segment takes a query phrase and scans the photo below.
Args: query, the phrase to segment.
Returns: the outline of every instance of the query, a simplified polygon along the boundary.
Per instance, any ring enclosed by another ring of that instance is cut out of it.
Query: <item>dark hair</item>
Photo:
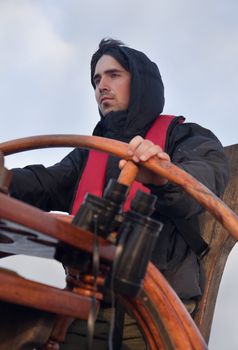
[[[91,82],[94,88],[95,88],[95,86],[93,78],[97,62],[104,54],[108,54],[115,58],[127,71],[131,71],[129,69],[129,65],[127,57],[122,52],[121,48],[126,47],[126,46],[122,41],[110,38],[104,38],[100,41],[98,49],[93,55],[91,61]]]
[[[100,41],[99,45],[98,50],[106,50],[111,47],[121,47],[126,45],[122,42],[122,41],[110,38],[104,38]]]

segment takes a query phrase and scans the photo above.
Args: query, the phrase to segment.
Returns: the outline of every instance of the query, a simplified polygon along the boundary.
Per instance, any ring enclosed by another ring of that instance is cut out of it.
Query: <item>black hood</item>
[[[91,81],[94,88],[95,88],[93,80],[96,65],[101,56],[105,54],[110,55],[114,58],[127,70],[131,73],[131,92],[129,106],[127,111],[110,112],[104,118],[101,114],[101,119],[95,128],[93,134],[96,135],[112,138],[124,141],[128,141],[136,135],[144,136],[156,117],[161,114],[164,106],[164,87],[158,67],[143,53],[134,49],[124,46],[111,46],[101,48],[93,55],[91,63]]]

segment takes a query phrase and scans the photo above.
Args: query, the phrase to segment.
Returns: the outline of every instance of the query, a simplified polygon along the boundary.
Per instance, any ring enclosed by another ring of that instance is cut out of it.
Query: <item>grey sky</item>
[[[0,142],[28,135],[64,133],[91,134],[93,128],[98,119],[98,114],[93,92],[90,82],[89,61],[102,37],[111,37],[120,39],[129,45],[143,51],[158,64],[164,81],[166,102],[164,112],[178,115],[183,114],[188,121],[193,121],[213,130],[224,145],[237,143],[238,77],[237,79],[238,63],[238,0],[198,0],[148,0],[142,3],[134,0],[109,1],[51,0],[0,0],[0,111],[1,119]],[[217,312],[210,349],[237,349],[238,343],[236,336],[235,320],[231,318],[238,306],[234,291],[238,291],[234,268],[237,263],[237,254],[234,250],[224,281],[222,304]],[[59,149],[24,153],[6,158],[7,167],[42,162],[47,165],[58,161],[68,150]],[[14,261],[13,265],[18,264],[18,268],[26,274],[29,269],[44,270],[39,261],[32,264]],[[62,271],[58,274],[57,266],[57,283],[62,283]]]

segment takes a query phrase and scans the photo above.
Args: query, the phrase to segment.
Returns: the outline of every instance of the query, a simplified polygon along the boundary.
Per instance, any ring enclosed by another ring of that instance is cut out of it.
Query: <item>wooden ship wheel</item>
[[[190,316],[182,303],[160,272],[151,262],[148,265],[142,289],[135,298],[123,295],[117,295],[121,303],[136,320],[150,350],[202,350],[207,348],[216,296],[219,283],[228,253],[238,237],[238,219],[235,213],[203,185],[188,174],[170,162],[164,161],[154,158],[142,164],[148,169],[180,186],[209,211],[216,220],[228,231],[212,251],[218,256],[217,250],[221,251],[220,247],[226,242],[226,256],[216,271],[213,263],[207,259],[206,272],[208,279],[205,290],[205,295],[200,304],[194,320]],[[63,255],[73,257],[73,275],[77,276],[80,272],[81,266],[77,267],[77,262],[82,254],[92,255],[95,247],[95,237],[93,233],[72,225],[70,216],[60,216],[47,213],[8,196],[7,189],[10,179],[10,172],[3,167],[3,156],[0,161],[0,257],[17,254],[27,254],[55,259],[55,254],[63,249]],[[108,239],[97,237],[101,266],[97,278],[86,273],[81,276],[80,284],[69,278],[65,289],[61,289],[28,280],[6,269],[0,269],[1,282],[0,287],[0,302],[17,306],[30,308],[55,316],[49,321],[52,331],[48,335],[49,339],[41,349],[60,349],[60,344],[63,340],[69,325],[73,318],[88,320],[94,304],[94,311],[99,309],[100,303],[104,297],[101,287],[116,256],[116,245]],[[127,154],[127,144],[117,141],[98,137],[73,135],[49,135],[47,136],[38,136],[15,140],[0,144],[0,149],[3,155],[7,155],[33,149],[53,147],[81,147],[93,149],[112,154],[129,161],[118,178],[119,183],[130,186],[135,179],[139,167],[131,161]],[[228,150],[232,157],[232,163],[237,155],[237,146]],[[6,339],[1,340],[1,344],[10,344],[6,333]],[[11,346],[4,346],[0,349],[11,349]],[[210,231],[214,232],[214,228],[210,222]],[[214,271],[218,272],[214,280]],[[233,198],[236,193],[233,188]]]

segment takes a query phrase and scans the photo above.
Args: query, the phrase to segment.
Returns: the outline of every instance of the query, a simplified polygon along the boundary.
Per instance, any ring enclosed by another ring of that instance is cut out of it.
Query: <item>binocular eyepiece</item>
[[[72,223],[81,228],[93,232],[94,230],[94,223],[93,218],[97,215],[97,225],[98,235],[105,238],[112,232],[117,230],[118,226],[120,222],[120,215],[122,208],[124,202],[128,191],[128,186],[119,183],[115,180],[111,179],[108,184],[105,190],[102,198],[96,196],[89,193],[87,194],[83,203],[73,219]]]

